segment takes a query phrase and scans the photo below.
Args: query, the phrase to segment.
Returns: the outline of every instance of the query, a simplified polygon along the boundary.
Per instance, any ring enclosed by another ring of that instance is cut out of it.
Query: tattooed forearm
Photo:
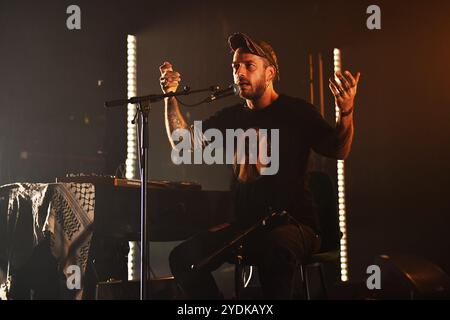
[[[172,134],[175,130],[180,129],[187,129],[188,126],[181,112],[180,108],[176,99],[172,97],[173,98],[165,98],[165,122],[167,134],[170,142],[173,148],[175,146],[174,142],[172,138]]]

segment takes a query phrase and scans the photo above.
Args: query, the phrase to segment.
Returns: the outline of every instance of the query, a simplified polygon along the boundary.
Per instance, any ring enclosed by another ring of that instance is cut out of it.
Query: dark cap
[[[271,65],[275,67],[278,80],[280,79],[280,74],[278,65],[278,61],[275,53],[271,45],[264,41],[255,41],[245,34],[241,33],[236,33],[228,37],[228,42],[232,52],[235,52],[237,49],[242,48],[251,53],[267,59]]]

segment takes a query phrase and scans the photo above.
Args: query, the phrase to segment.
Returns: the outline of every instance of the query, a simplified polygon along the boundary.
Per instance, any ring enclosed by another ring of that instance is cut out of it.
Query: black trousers
[[[313,251],[318,245],[318,238],[315,233],[310,227],[287,220],[273,222],[268,226],[259,228],[250,234],[242,242],[244,255],[246,263],[257,266],[263,293],[264,299],[292,299],[298,296],[301,282],[300,265]],[[222,254],[211,261],[203,268],[199,270],[191,269],[194,266],[243,232],[243,228],[236,224],[230,224],[216,227],[192,237],[173,249],[170,255],[169,260],[172,273],[179,284],[189,299],[219,299],[223,297],[211,273],[227,261],[232,261],[233,248],[229,248]]]

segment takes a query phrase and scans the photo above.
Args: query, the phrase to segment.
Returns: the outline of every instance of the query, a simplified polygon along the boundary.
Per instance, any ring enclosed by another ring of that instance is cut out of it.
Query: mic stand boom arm
[[[108,108],[126,105],[127,104],[137,104],[141,103],[146,102],[154,103],[164,99],[164,98],[169,97],[183,96],[192,94],[197,93],[210,91],[214,92],[218,90],[219,86],[213,86],[206,88],[194,90],[191,90],[189,86],[185,86],[182,91],[178,92],[171,92],[164,94],[152,94],[144,96],[137,97],[133,97],[126,99],[122,99],[107,101],[104,104],[105,107]]]

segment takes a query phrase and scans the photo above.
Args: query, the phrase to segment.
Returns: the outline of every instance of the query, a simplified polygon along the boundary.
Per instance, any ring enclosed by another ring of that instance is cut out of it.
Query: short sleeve
[[[334,135],[335,130],[322,116],[318,111],[316,107],[306,102],[305,107],[305,117],[308,125],[306,126],[309,132],[310,144],[313,149],[315,149],[321,145],[323,141],[327,140]]]

